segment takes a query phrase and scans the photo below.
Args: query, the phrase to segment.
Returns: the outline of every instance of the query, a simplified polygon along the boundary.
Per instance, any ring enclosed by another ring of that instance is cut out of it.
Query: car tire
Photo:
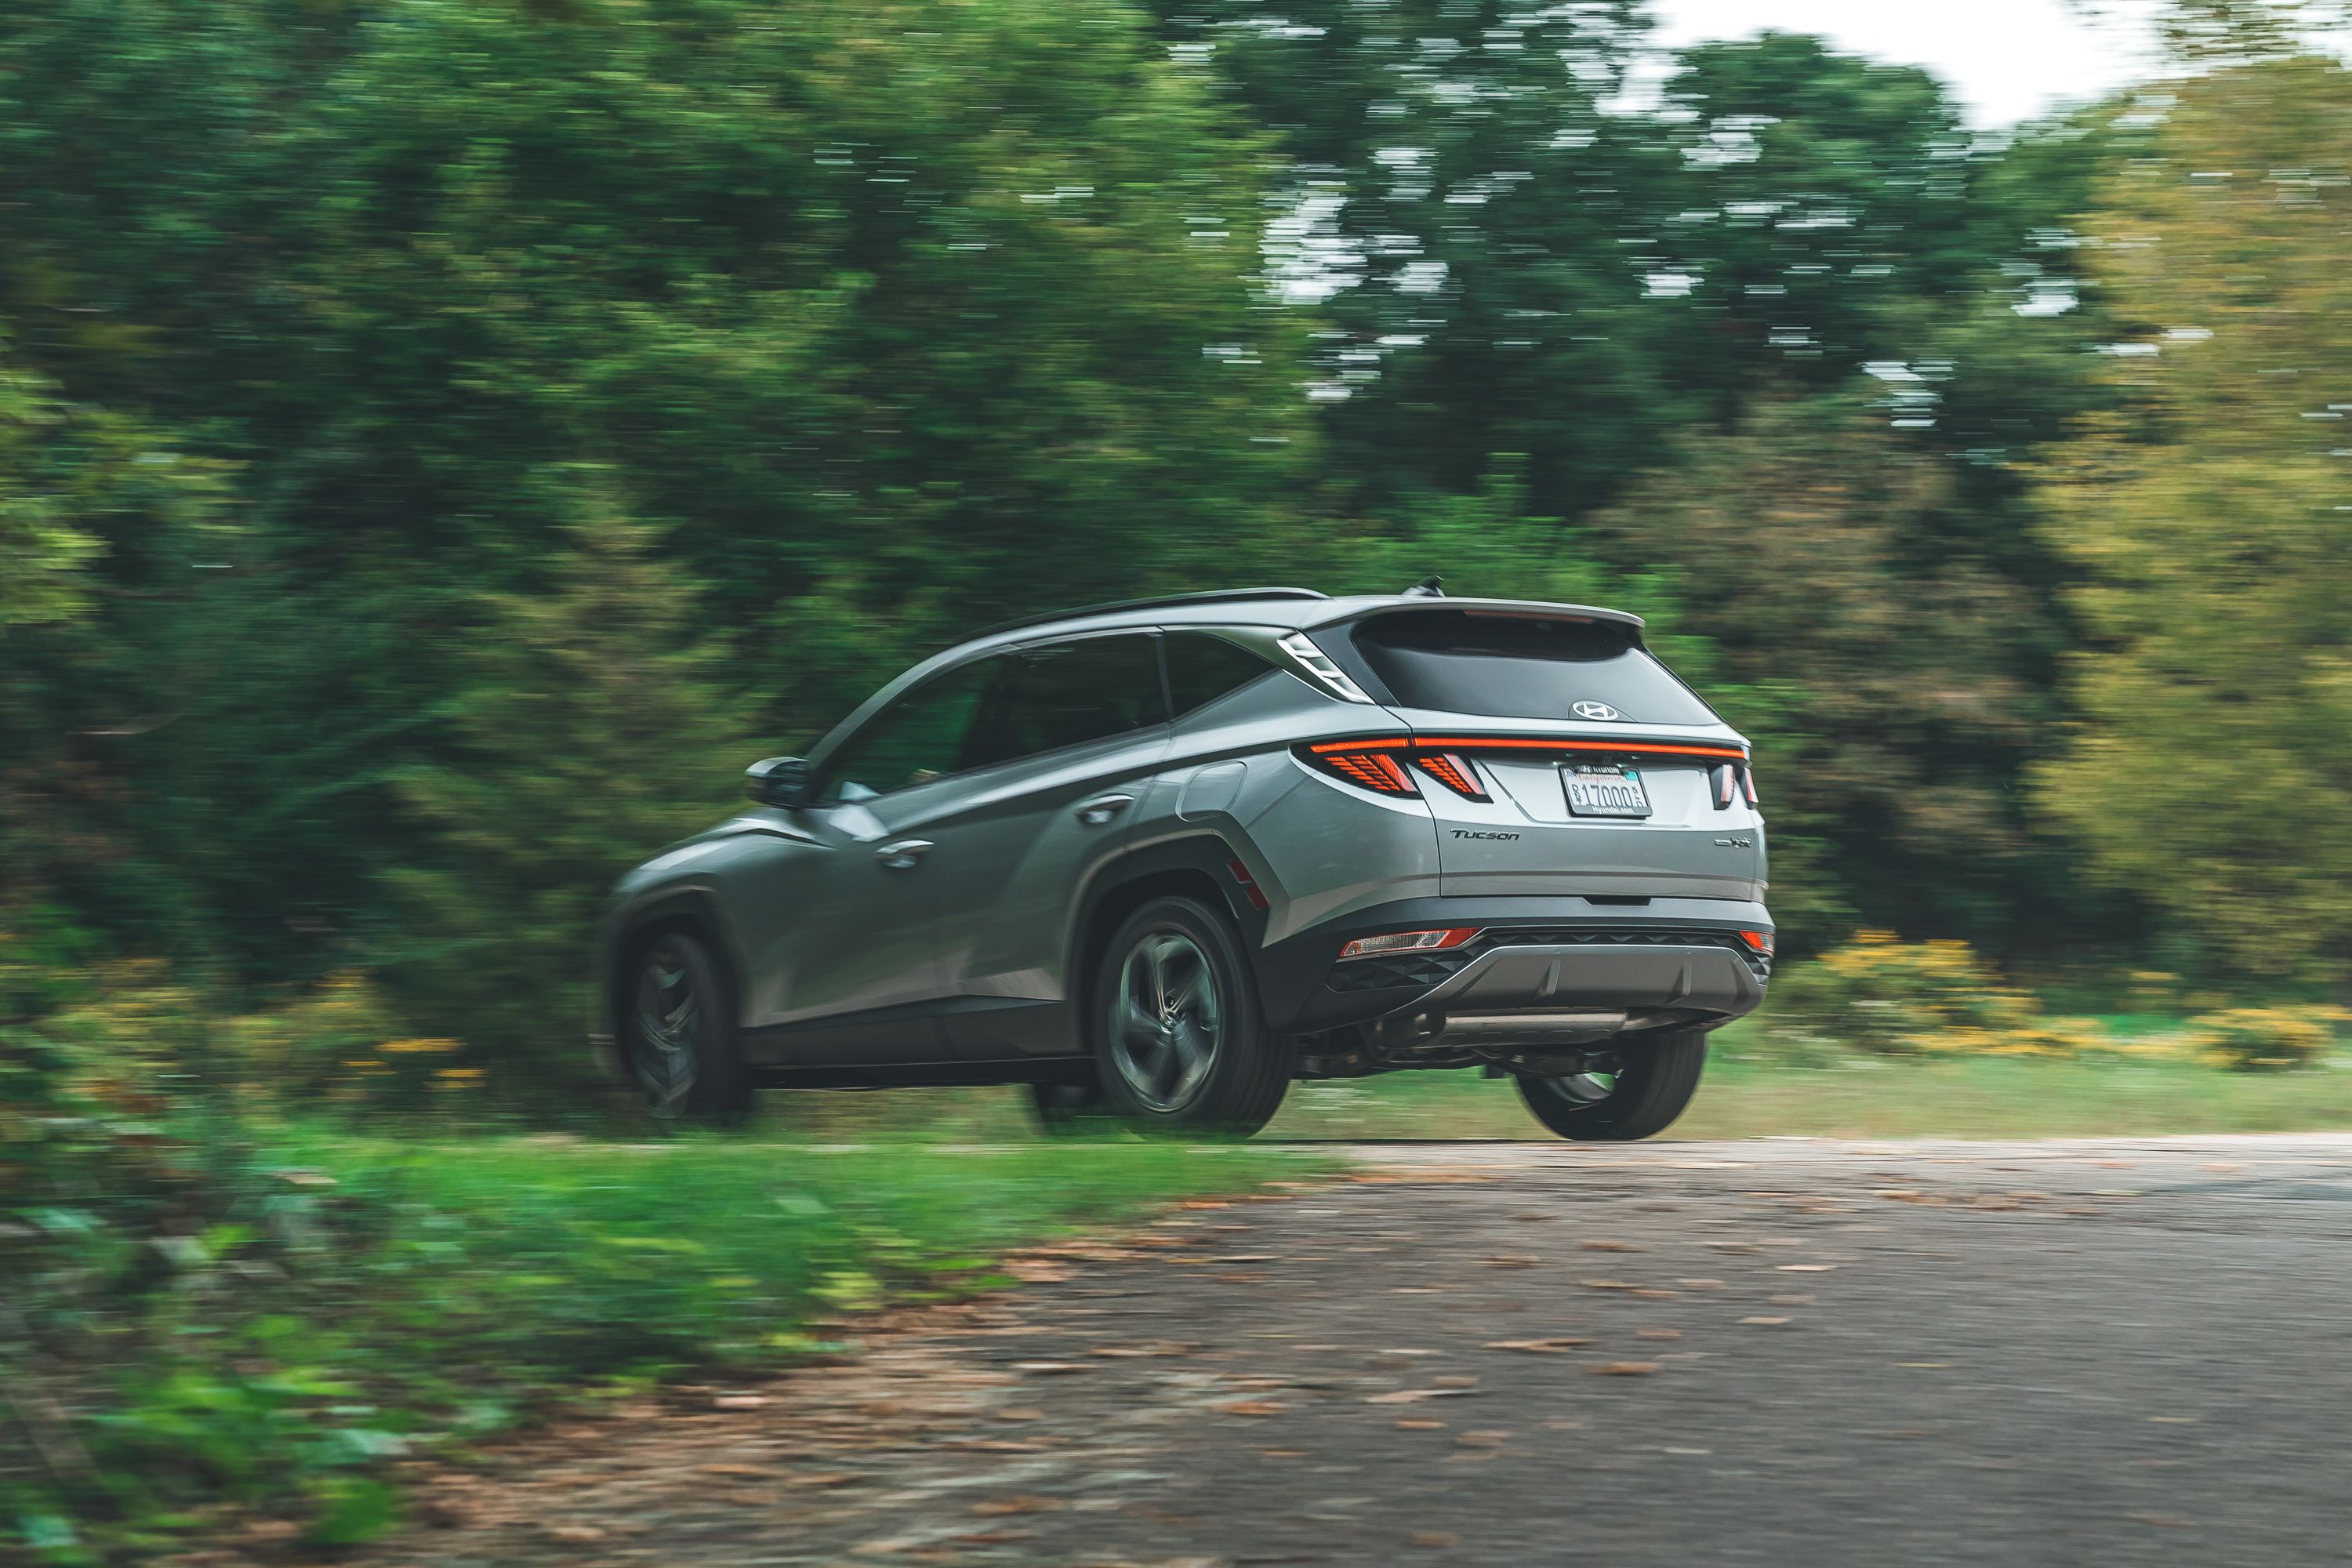
[[[1538,1121],[1560,1138],[1578,1141],[1630,1141],[1651,1137],[1672,1124],[1688,1105],[1701,1079],[1706,1055],[1706,1032],[1697,1028],[1664,1031],[1626,1052],[1623,1065],[1601,1091],[1592,1075],[1519,1076],[1516,1081],[1522,1100]]]
[[[1026,1092],[1034,1121],[1041,1132],[1051,1137],[1087,1136],[1101,1133],[1113,1128],[1099,1084],[1090,1083],[1038,1083],[1028,1085]]]
[[[635,946],[621,1003],[621,1031],[625,1062],[655,1117],[729,1127],[740,1124],[751,1111],[754,1089],[738,1050],[731,991],[707,944],[691,932],[674,929],[655,932]]]
[[[1165,897],[1150,901],[1123,920],[1106,946],[1089,991],[1087,1037],[1097,1060],[1105,1104],[1110,1112],[1136,1131],[1162,1136],[1247,1137],[1271,1120],[1287,1090],[1293,1062],[1265,1021],[1242,941],[1226,915],[1188,897]]]

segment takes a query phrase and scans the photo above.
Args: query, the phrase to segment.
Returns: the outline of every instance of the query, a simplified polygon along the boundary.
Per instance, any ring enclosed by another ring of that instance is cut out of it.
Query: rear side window
[[[1636,628],[1616,622],[1449,611],[1414,611],[1370,617],[1350,627],[1351,641],[1368,664],[1402,706],[1495,717],[1573,719],[1579,702],[1603,704],[1626,721],[1695,725],[1715,721],[1716,716],[1689,689],[1638,645]]]
[[[1275,667],[1251,651],[1215,635],[1192,632],[1169,632],[1163,638],[1173,717],[1180,719],[1214,700],[1273,671]]]
[[[1013,657],[1013,674],[999,700],[992,697],[980,743],[979,762],[1003,762],[1112,737],[1166,721],[1155,639],[1147,635],[1096,637],[1026,650]]]

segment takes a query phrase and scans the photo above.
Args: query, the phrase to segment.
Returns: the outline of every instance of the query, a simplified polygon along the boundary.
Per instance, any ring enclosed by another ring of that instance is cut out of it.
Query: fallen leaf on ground
[[[1041,1496],[1024,1494],[982,1501],[973,1505],[971,1511],[984,1516],[1005,1516],[1037,1513],[1056,1510],[1064,1506],[1062,1500]]]
[[[1507,1440],[1509,1435],[1507,1431],[1494,1430],[1474,1430],[1462,1433],[1456,1440],[1461,1446],[1485,1447],[1498,1447]]]
[[[1488,1267],[1502,1268],[1527,1268],[1536,1267],[1541,1259],[1531,1257],[1517,1256],[1497,1256],[1485,1260]]]
[[[1435,1398],[1466,1395],[1473,1391],[1463,1389],[1437,1388],[1399,1390],[1370,1396],[1365,1402],[1380,1405],[1404,1404],[1415,1403]]]
[[[730,1394],[716,1396],[711,1402],[714,1408],[721,1410],[738,1411],[758,1409],[765,1406],[770,1402],[766,1396],[749,1394]]]
[[[608,1532],[597,1527],[583,1525],[557,1525],[545,1528],[541,1534],[550,1542],[566,1544],[583,1544],[603,1541]]]
[[[1588,1364],[1585,1369],[1588,1373],[1598,1375],[1642,1375],[1654,1373],[1662,1370],[1662,1363],[1654,1362],[1622,1361],[1610,1363]]]
[[[800,1487],[828,1488],[855,1484],[866,1479],[863,1475],[843,1472],[825,1472],[798,1475],[788,1478],[788,1484]]]
[[[1637,1288],[1631,1290],[1630,1294],[1635,1299],[1653,1300],[1672,1299],[1677,1293],[1671,1289],[1654,1288]]]
[[[719,1464],[708,1464],[698,1467],[699,1473],[708,1475],[753,1478],[769,1476],[773,1472],[766,1468],[737,1463],[723,1463]]]
[[[1510,1340],[1486,1342],[1483,1348],[1539,1353],[1563,1353],[1591,1342],[1588,1339],[1565,1337],[1541,1339]]]
[[[1081,1363],[1041,1361],[1016,1363],[1016,1371],[1032,1375],[1060,1375],[1076,1373],[1090,1370],[1087,1363]]]
[[[1664,1328],[1643,1328],[1637,1331],[1637,1337],[1643,1340],[1664,1341],[1678,1341],[1682,1336],[1680,1331]]]
[[[1767,1299],[1770,1305],[1807,1305],[1813,1304],[1817,1299],[1813,1294],[1773,1294]]]
[[[1776,1266],[1777,1271],[1798,1272],[1822,1272],[1833,1271],[1838,1266],[1832,1264],[1790,1264]]]
[[[1582,1250],[1611,1252],[1632,1252],[1644,1250],[1635,1244],[1616,1240],[1595,1239],[1582,1241],[1580,1245]]]
[[[1738,1321],[1743,1324],[1772,1326],[1788,1324],[1791,1321],[1789,1317],[1771,1316],[1749,1316]]]
[[[1458,1537],[1453,1532],[1439,1531],[1412,1531],[1409,1536],[1410,1544],[1420,1547],[1437,1548],[1452,1547],[1458,1544]]]
[[[1471,1389],[1479,1386],[1480,1379],[1474,1375],[1454,1374],[1433,1377],[1432,1381],[1433,1386],[1442,1389]]]
[[[1408,1430],[1440,1430],[1446,1428],[1447,1423],[1439,1420],[1424,1418],[1400,1418],[1393,1423],[1395,1428]]]
[[[1272,1401],[1239,1401],[1219,1406],[1227,1415],[1245,1416],[1269,1416],[1283,1413],[1287,1408],[1283,1403]]]
[[[1608,1279],[1585,1279],[1578,1282],[1584,1288],[1609,1290],[1629,1290],[1635,1288],[1628,1282]]]
[[[1725,1282],[1719,1279],[1680,1279],[1677,1283],[1687,1289],[1708,1290],[1725,1289]]]

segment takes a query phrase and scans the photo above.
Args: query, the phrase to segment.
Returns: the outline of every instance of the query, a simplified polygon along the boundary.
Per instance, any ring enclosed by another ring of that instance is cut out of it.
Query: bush
[[[2337,1026],[2352,1016],[2340,1008],[2244,1007],[2209,1012],[2193,1017],[2181,1047],[2200,1059],[2236,1070],[2277,1070],[2310,1067],[2335,1049],[2339,1040]]]
[[[1755,1030],[1756,1056],[1786,1066],[1826,1066],[1848,1052],[1933,1057],[1987,1056],[2072,1059],[2097,1057],[2199,1062],[2245,1071],[2311,1067],[2336,1047],[2337,1026],[2352,1014],[2328,1007],[2230,1008],[2201,1013],[2177,1033],[2141,1038],[2125,1037],[2096,1018],[2045,1014],[2034,995],[2009,984],[1961,942],[1903,943],[1885,932],[1868,931],[1776,980]],[[2136,973],[2134,1000],[2147,1000],[2158,983],[2169,987],[2173,975]]]
[[[1824,1047],[1895,1056],[1939,1048],[1938,1041],[1978,1042],[2021,1034],[2037,1022],[2038,1006],[2031,996],[2005,984],[1964,942],[1946,941],[1905,944],[1887,932],[1864,931],[1846,946],[1836,948],[1774,980],[1762,1026],[1774,1055],[1818,1055]]]

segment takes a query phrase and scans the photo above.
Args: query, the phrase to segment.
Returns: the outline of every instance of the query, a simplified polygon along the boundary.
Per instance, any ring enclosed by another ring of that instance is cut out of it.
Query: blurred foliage
[[[903,662],[1007,615],[1146,592],[1276,580],[1378,589],[1440,571],[1460,590],[1623,603],[1650,616],[1657,646],[1759,741],[1788,954],[1800,959],[1867,923],[2050,973],[2147,951],[2200,986],[2344,981],[2342,844],[2287,811],[2130,812],[2150,756],[2215,800],[2250,775],[2280,800],[2325,790],[2340,617],[2327,416],[2341,340],[2342,71],[2284,55],[2319,8],[2179,0],[2167,37],[2205,76],[1996,135],[1969,131],[1936,80],[1784,34],[1685,50],[1645,108],[1624,96],[1652,35],[1633,0],[1524,12],[1490,0],[1196,5],[690,0],[483,5],[411,0],[22,0],[0,23],[0,926],[16,933],[3,1017],[75,1004],[105,962],[161,957],[236,1014],[268,1013],[330,974],[365,974],[402,1038],[461,1041],[433,1070],[568,1072],[584,925],[614,872],[722,807],[741,762],[803,745]]]
[[[2352,825],[2323,807],[2352,758],[2352,605],[2345,592],[2352,517],[2345,420],[2352,417],[2352,279],[2344,237],[2352,218],[2352,74],[2331,63],[2294,59],[2221,71],[2179,86],[2157,153],[2117,168],[2104,187],[2092,258],[2126,330],[2104,361],[2124,405],[2051,456],[2050,531],[2079,574],[2069,596],[2090,636],[2070,660],[2081,727],[2068,753],[2041,770],[2042,802],[2088,848],[2093,868],[2170,915],[2172,927],[2215,962],[2272,981],[2345,977],[2352,946]]]
[[[1888,932],[1865,930],[1847,943],[1776,975],[1766,1010],[1748,1031],[1744,1055],[1780,1065],[1818,1067],[1834,1064],[1847,1055],[2117,1059],[2251,1069],[2314,1067],[2341,1048],[2341,1029],[2352,1012],[2329,1006],[2240,1007],[2161,1020],[2154,1028],[2124,1026],[2122,1020],[2050,1014],[2034,995],[2002,978],[1966,944],[1953,940],[1905,943]]]
[[[389,1092],[446,1096],[449,1041],[393,1037],[382,1003],[352,976],[268,1015],[217,1019],[152,968],[104,976],[104,997],[0,1033],[0,1542],[59,1564],[137,1560],[254,1509],[292,1518],[310,1545],[333,1546],[375,1534],[397,1515],[383,1460],[486,1434],[593,1380],[625,1388],[675,1367],[751,1369],[789,1361],[819,1346],[815,1328],[898,1300],[941,1300],[1003,1281],[992,1260],[1023,1239],[1321,1167],[1281,1150],[1200,1151],[1134,1142],[975,1149],[884,1143],[852,1152],[713,1139],[618,1146],[560,1135],[467,1137],[465,1119],[443,1120],[433,1141],[331,1131],[314,1118],[323,1104]]]

